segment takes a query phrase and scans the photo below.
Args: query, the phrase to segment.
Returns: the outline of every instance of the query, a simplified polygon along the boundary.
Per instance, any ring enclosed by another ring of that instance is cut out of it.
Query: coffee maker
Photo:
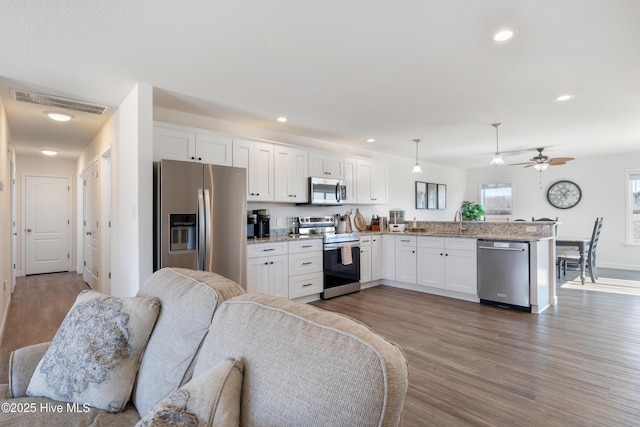
[[[257,236],[257,215],[255,214],[249,214],[247,217],[247,237],[250,238],[256,238]]]
[[[257,215],[257,222],[256,226],[257,230],[255,234],[257,238],[270,237],[270,217],[268,209],[260,209],[258,210],[253,210],[253,213]]]

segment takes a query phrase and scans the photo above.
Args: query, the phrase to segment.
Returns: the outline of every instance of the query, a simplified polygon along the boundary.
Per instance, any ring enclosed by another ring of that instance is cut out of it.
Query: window
[[[488,181],[480,183],[480,202],[483,206],[486,214],[486,216],[495,216],[506,217],[512,214],[512,181]]]
[[[627,184],[627,244],[640,245],[640,169],[626,170]]]

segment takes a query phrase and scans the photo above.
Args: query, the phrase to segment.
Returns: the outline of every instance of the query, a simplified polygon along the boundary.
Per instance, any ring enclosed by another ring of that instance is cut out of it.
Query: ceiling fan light
[[[498,152],[497,151],[494,155],[494,156],[490,163],[492,165],[502,165],[505,163],[500,153]]]
[[[549,165],[548,163],[538,163],[532,166],[537,171],[541,172],[547,169]]]

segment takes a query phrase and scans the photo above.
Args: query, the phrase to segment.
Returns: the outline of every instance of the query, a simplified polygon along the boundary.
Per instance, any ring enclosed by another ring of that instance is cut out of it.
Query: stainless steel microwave
[[[317,205],[340,205],[346,201],[347,192],[345,183],[343,180],[313,177],[309,177],[309,200],[308,204]]]

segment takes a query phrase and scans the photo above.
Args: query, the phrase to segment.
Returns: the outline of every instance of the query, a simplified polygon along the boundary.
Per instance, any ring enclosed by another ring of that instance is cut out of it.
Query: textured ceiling
[[[580,157],[603,153],[638,151],[640,138],[640,0],[526,0],[290,1],[207,0],[71,1],[43,1],[3,2],[0,8],[0,93],[6,105],[11,133],[20,153],[49,145],[74,158],[113,110],[98,118],[78,115],[71,123],[49,123],[41,109],[12,102],[10,88],[22,88],[117,107],[138,81],[157,87],[157,106],[197,111],[215,117],[314,138],[413,157],[415,152],[414,138],[421,138],[420,159],[466,168],[487,166],[495,149],[495,131],[489,124],[500,121],[500,151],[513,153],[506,161],[522,162],[535,155],[534,147],[547,147],[545,155]],[[511,43],[496,45],[490,40],[495,31],[508,25],[520,33]],[[553,99],[566,92],[576,97],[562,104]],[[282,114],[290,119],[284,125],[274,120]],[[376,138],[375,144],[365,143],[366,138]]]

